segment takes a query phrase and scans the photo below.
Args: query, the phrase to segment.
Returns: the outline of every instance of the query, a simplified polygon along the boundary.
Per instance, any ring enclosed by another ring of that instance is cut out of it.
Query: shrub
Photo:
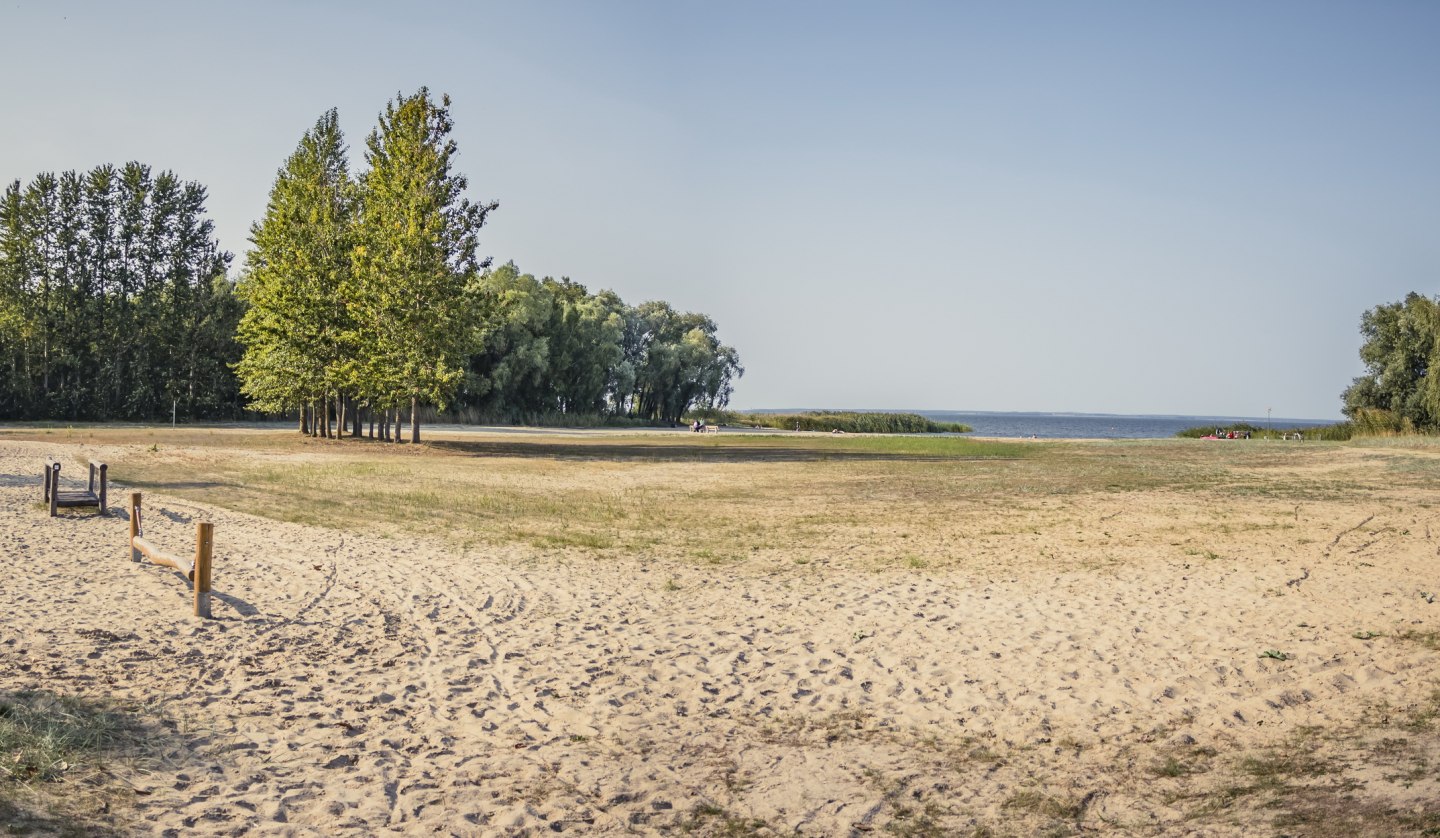
[[[969,433],[973,428],[959,423],[939,423],[918,414],[848,411],[814,411],[799,413],[749,413],[697,410],[685,418],[730,425],[744,425],[777,429],[827,432],[838,430],[850,433]]]

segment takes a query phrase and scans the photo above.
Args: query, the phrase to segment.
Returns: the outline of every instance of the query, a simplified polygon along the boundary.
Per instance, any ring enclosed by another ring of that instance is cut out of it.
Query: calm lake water
[[[1213,425],[1218,427],[1243,422],[1262,428],[1266,427],[1266,417],[1169,416],[1041,413],[914,411],[937,421],[965,423],[973,428],[973,435],[986,437],[1128,439],[1168,438],[1185,429]],[[1339,420],[1314,420],[1274,417],[1269,422],[1274,429],[1324,426]]]

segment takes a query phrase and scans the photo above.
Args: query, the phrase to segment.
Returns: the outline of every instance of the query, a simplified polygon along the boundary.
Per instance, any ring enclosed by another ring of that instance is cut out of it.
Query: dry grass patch
[[[787,565],[826,561],[879,569],[936,571],[1014,561],[1013,543],[1024,536],[1065,538],[1075,547],[1027,557],[1056,570],[1106,570],[1130,563],[1142,547],[1152,557],[1172,521],[1101,521],[1129,509],[1129,498],[1164,490],[1191,508],[1208,510],[1214,536],[1237,542],[1258,535],[1280,537],[1299,514],[1293,497],[1384,500],[1391,475],[1358,458],[1355,450],[1329,445],[1215,445],[1193,440],[1089,443],[1000,443],[950,438],[736,434],[704,437],[673,433],[551,434],[449,434],[437,427],[423,446],[303,438],[289,430],[115,427],[4,429],[7,438],[71,442],[106,458],[115,482],[286,521],[364,531],[443,535],[464,546],[512,545],[532,552],[596,556],[636,554],[727,566],[774,558]],[[1399,449],[1384,456],[1428,461],[1410,470],[1423,477],[1440,459],[1423,450]]]
[[[1362,727],[1339,729],[1304,728],[1272,746],[1237,756],[1221,771],[1219,761],[1203,764],[1215,770],[1204,785],[1171,795],[1170,800],[1186,808],[1190,822],[1197,825],[1252,821],[1256,816],[1268,822],[1276,835],[1313,836],[1317,838],[1349,838],[1353,836],[1440,835],[1440,801],[1421,792],[1419,805],[1402,801],[1414,795],[1394,794],[1384,786],[1391,784],[1407,790],[1421,783],[1440,785],[1440,773],[1431,768],[1440,745],[1428,726],[1440,704],[1440,692],[1427,702],[1399,710],[1382,706],[1370,709]],[[1157,768],[1158,776],[1181,777],[1194,773],[1184,758],[1170,757]],[[1394,728],[1411,732],[1407,735],[1390,732]],[[1379,737],[1369,731],[1380,727]]]
[[[76,836],[121,834],[134,798],[133,788],[112,773],[115,767],[131,770],[166,737],[136,708],[101,699],[61,696],[45,692],[0,693],[0,821],[6,824],[7,834]]]
[[[761,819],[737,815],[720,806],[710,803],[700,803],[693,808],[675,825],[681,834],[701,836],[708,838],[748,838],[752,836],[783,835]]]

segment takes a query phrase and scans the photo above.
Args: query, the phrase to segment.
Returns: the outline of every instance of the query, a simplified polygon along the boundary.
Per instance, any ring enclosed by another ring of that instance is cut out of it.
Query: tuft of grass
[[[56,782],[72,769],[101,760],[106,755],[135,742],[137,727],[131,714],[112,704],[39,692],[21,692],[0,698],[0,770],[0,780],[12,785]]]
[[[28,691],[0,694],[0,820],[6,821],[11,834],[42,833],[73,835],[113,834],[109,829],[124,817],[122,811],[131,799],[127,789],[106,778],[112,761],[132,761],[155,743],[155,731],[150,731],[136,710],[111,701]]]
[[[1357,798],[1353,786],[1343,786],[1297,789],[1276,807],[1282,810],[1270,822],[1278,835],[1302,835],[1308,838],[1355,838],[1359,836],[1440,836],[1440,805],[1433,801],[1424,802],[1412,809],[1403,809],[1381,802]]]
[[[1066,801],[1035,790],[1025,790],[1016,793],[1001,804],[1002,809],[1028,813],[1056,820],[1074,820],[1082,814],[1082,807],[1078,801]]]
[[[800,746],[821,740],[828,745],[839,741],[867,739],[886,735],[886,731],[875,725],[872,714],[861,710],[844,710],[831,713],[812,715],[800,714],[780,716],[762,728],[763,740],[770,743]]]
[[[1396,640],[1413,643],[1432,651],[1440,651],[1440,631],[1427,631],[1405,630],[1394,635]]]
[[[709,803],[699,803],[676,825],[683,835],[698,834],[720,838],[745,838],[770,831],[769,823],[757,818],[747,818],[736,815],[719,806]]]
[[[943,819],[947,812],[935,802],[926,800],[919,808],[896,804],[891,815],[891,820],[886,823],[883,830],[886,834],[911,838],[943,838],[954,834],[953,830],[947,826]]]

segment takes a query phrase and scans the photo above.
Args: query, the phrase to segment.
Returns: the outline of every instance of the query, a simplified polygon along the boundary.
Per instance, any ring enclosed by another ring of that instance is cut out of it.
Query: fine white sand
[[[76,448],[7,442],[0,452],[0,691],[41,690],[139,700],[170,726],[156,758],[121,773],[135,789],[134,828],[146,833],[257,835],[708,833],[842,835],[931,822],[939,834],[1026,834],[1058,819],[1078,829],[1147,834],[1253,834],[1272,817],[1255,795],[1198,822],[1190,796],[1236,782],[1235,761],[1319,728],[1316,753],[1364,754],[1363,743],[1388,735],[1375,714],[1423,706],[1436,686],[1438,653],[1393,635],[1435,629],[1440,612],[1421,592],[1436,589],[1440,522],[1428,507],[1309,503],[1288,528],[1208,530],[1215,553],[1188,555],[1174,545],[1213,524],[1204,512],[1159,492],[1081,512],[1075,535],[992,537],[966,570],[873,570],[828,563],[711,568],[653,561],[569,559],[290,525],[147,493],[146,536],[178,553],[191,549],[197,519],[215,522],[214,620],[190,617],[187,582],[172,570],[129,561],[124,489],[113,489],[108,517],[77,511],[52,519],[39,507],[41,456],[61,453],[69,479],[81,471]],[[1356,799],[1419,812],[1440,797],[1435,771],[1402,783],[1388,767],[1349,757],[1341,766]],[[1107,544],[1088,567],[1058,573],[1043,560],[1089,539]],[[1158,769],[1168,758],[1207,769],[1178,777]],[[1261,657],[1270,648],[1293,656],[1284,661]]]

